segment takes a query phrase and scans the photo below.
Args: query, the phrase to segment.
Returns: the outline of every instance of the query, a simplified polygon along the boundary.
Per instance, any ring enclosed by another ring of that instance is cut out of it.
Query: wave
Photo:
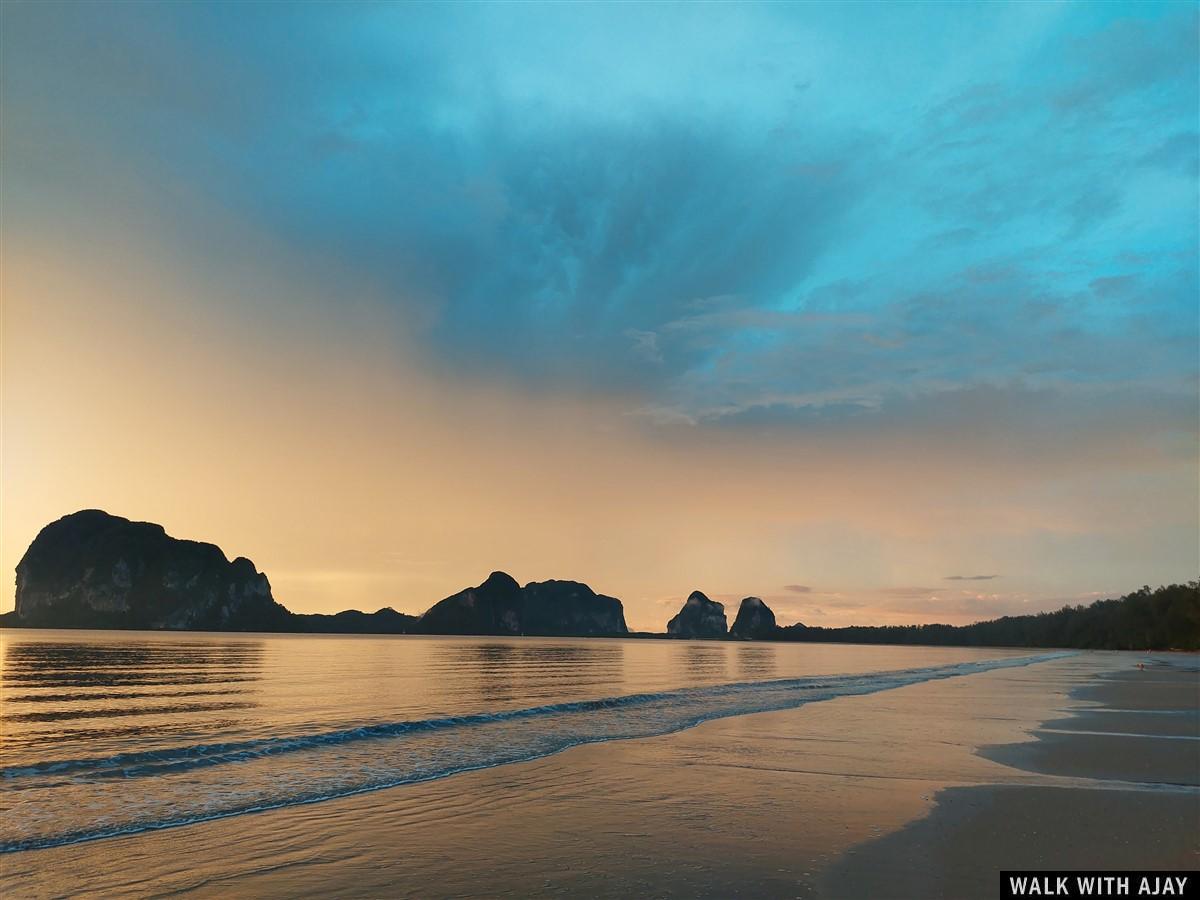
[[[713,719],[797,707],[810,702],[888,690],[917,683],[1042,662],[1074,654],[1063,652],[883,672],[748,682],[555,703],[508,711],[368,724],[346,729],[34,763],[0,770],[9,798],[20,795],[20,816],[8,813],[0,836],[0,854],[37,849],[183,825],[259,811],[322,801],[546,756],[582,744],[669,734]],[[96,821],[80,826],[79,810],[95,811]]]

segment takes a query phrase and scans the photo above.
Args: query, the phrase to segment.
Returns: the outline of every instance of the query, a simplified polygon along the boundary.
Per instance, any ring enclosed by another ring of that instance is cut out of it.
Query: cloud
[[[790,584],[784,586],[784,590],[794,593],[804,594],[811,593],[812,588],[808,586],[799,584]]]
[[[664,360],[658,347],[658,335],[652,331],[640,331],[636,329],[627,329],[625,335],[632,341],[632,349],[635,354],[643,357],[651,362],[660,363]]]
[[[984,574],[982,575],[957,575],[945,576],[943,580],[954,581],[983,581],[995,579],[1002,576],[991,574]]]
[[[1195,50],[1200,15],[1192,8],[1173,16],[1145,18],[1120,17],[1099,29],[1072,41],[1065,55],[1063,67],[1069,82],[1050,98],[1056,108],[1077,114],[1112,115],[1124,103],[1133,102],[1155,106],[1164,102],[1152,92],[1166,83],[1181,83],[1194,78],[1199,64]]]
[[[738,12],[736,37],[685,11],[623,19],[598,8],[534,15],[516,7],[464,16],[430,7],[380,7],[337,18],[316,7],[246,17],[234,34],[217,5],[128,11],[98,4],[74,17],[31,7],[7,14],[6,135],[20,134],[31,147],[82,148],[75,157],[7,152],[9,173],[37,172],[94,191],[120,169],[163,208],[164,228],[189,228],[180,182],[320,263],[352,269],[417,330],[425,364],[438,370],[617,393],[648,422],[819,429],[844,419],[879,415],[890,392],[912,397],[1024,379],[1066,392],[1148,380],[1175,384],[1195,371],[1194,171],[1194,12],[1129,19],[1096,10],[1073,10],[1045,46],[1031,41],[1010,77],[965,56],[953,81],[921,80],[925,40],[907,45],[914,113],[896,124],[894,103],[856,93],[835,52],[818,68],[796,48],[865,40],[862,16],[847,7],[819,27],[803,18],[750,8]],[[1113,258],[1109,241],[1079,242],[1119,226],[1120,246],[1161,260],[1151,271],[1131,271]],[[1113,179],[1122,162],[1194,182],[1149,195],[1135,177]],[[1022,13],[997,9],[962,21],[983,40],[1000,25],[1030,27]],[[920,18],[900,13],[891,27],[925,35]],[[613,46],[623,47],[623,66],[607,65]],[[1159,342],[1151,357],[1135,352],[1147,339]],[[748,43],[761,64],[746,66]]]
[[[770,595],[763,598],[776,614],[781,624],[789,624],[795,621],[838,627],[850,625],[913,624],[951,623],[964,624],[1011,615],[1021,615],[1059,608],[1064,605],[1088,604],[1103,597],[1117,597],[1130,589],[1103,592],[1091,590],[1067,596],[1051,594],[1045,597],[1035,597],[1023,591],[982,593],[966,590],[938,590],[921,587],[868,587],[847,585],[814,594],[812,600],[801,601],[787,595]]]
[[[74,253],[104,238],[126,245],[111,260],[128,283],[156,267],[173,274],[120,353],[149,366],[157,324],[203,323],[263,346],[262,361],[311,337],[330,374],[369,357],[374,391],[340,390],[347,408],[371,407],[368,431],[404,419],[407,447],[420,447],[425,417],[455,420],[454,452],[427,453],[457,472],[488,472],[487,485],[520,481],[522,502],[543,503],[583,529],[578,510],[629,499],[644,524],[705,494],[743,564],[771,586],[799,571],[821,585],[858,577],[907,585],[972,557],[962,546],[909,567],[848,552],[844,535],[804,560],[778,537],[803,520],[828,533],[849,522],[872,555],[919,530],[923,543],[1037,531],[1020,554],[989,556],[1001,571],[1073,570],[1074,582],[1050,587],[1055,596],[1092,585],[1101,558],[1110,584],[1152,559],[1194,561],[1194,539],[1146,498],[1194,510],[1200,283],[1198,262],[1195,13],[1191,6],[996,4],[955,7],[953,27],[931,28],[925,7],[730,5],[718,15],[690,6],[369,4],[343,10],[310,3],[238,9],[222,4],[96,4],[6,4],[0,38],[5,247],[60,241],[64,271],[86,272]],[[780,596],[868,614],[962,602],[964,616],[1011,601],[945,598],[932,589],[903,587],[839,597],[781,588]],[[1053,534],[1127,530],[1150,519],[1178,544],[1148,539],[1118,565],[1095,539],[1050,556]],[[561,459],[572,472],[551,484],[524,484],[519,473],[548,474]],[[498,443],[490,412],[530,443]],[[457,436],[466,422],[489,436],[485,453]],[[254,397],[255,368],[232,395]],[[284,392],[300,398],[309,363]],[[393,367],[414,375],[401,388],[387,378]],[[638,596],[663,596],[671,586],[655,582]],[[608,548],[581,533],[571,547]]]
[[[908,598],[927,598],[938,593],[936,588],[916,586],[895,586],[876,589],[878,593],[887,597]]]
[[[1143,165],[1162,167],[1168,171],[1175,171],[1194,179],[1200,174],[1200,135],[1195,131],[1183,131],[1165,138],[1162,143],[1145,153],[1141,159]]]

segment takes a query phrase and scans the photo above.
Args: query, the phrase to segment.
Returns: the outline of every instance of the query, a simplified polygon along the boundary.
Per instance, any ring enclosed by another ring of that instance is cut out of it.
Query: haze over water
[[[864,693],[1031,660],[1029,652],[1005,650],[520,638],[282,636],[31,631],[1,635],[4,743],[0,755],[5,798],[0,850],[24,850],[309,802],[543,756],[582,743],[663,734],[714,718],[795,706],[832,697]]]

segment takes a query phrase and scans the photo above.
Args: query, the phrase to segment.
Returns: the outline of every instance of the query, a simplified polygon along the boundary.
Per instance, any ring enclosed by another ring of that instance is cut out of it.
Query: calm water
[[[0,851],[13,852],[316,801],[543,756],[577,744],[667,733],[713,718],[770,710],[1043,659],[1047,655],[1008,650],[676,642],[645,640],[181,634],[0,630],[0,802]]]

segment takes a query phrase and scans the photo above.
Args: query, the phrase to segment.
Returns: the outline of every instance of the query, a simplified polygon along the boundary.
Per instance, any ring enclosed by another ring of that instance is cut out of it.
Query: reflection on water
[[[680,642],[679,649],[682,656],[684,669],[692,679],[699,680],[707,683],[724,679],[727,666],[726,652],[729,645],[718,643],[704,643]]]
[[[4,737],[3,762],[17,753],[28,757],[74,744],[118,736],[123,740],[143,734],[190,733],[218,724],[212,713],[222,713],[222,723],[230,712],[255,709],[254,684],[260,680],[264,649],[262,640],[183,640],[133,634],[99,641],[90,633],[79,633],[79,640],[62,640],[59,633],[54,640],[4,640],[0,678],[4,688],[0,719]],[[123,724],[114,728],[96,728],[96,720],[123,719]],[[87,722],[87,728],[76,727],[75,722]]]
[[[189,697],[247,693],[247,688],[229,688],[221,687],[214,689],[152,692],[134,691],[115,693],[105,693],[101,692],[56,694],[55,693],[8,695],[6,699],[11,702],[36,703],[69,703],[90,700],[156,698],[167,697]]]
[[[752,680],[772,678],[776,676],[776,657],[771,648],[749,644],[738,644],[735,652],[738,675],[741,680]]]
[[[89,708],[25,712],[13,712],[7,711],[0,715],[0,720],[11,722],[52,722],[79,719],[172,714],[184,714],[217,710],[242,709],[251,708],[257,704],[250,702],[216,702],[214,703],[196,703],[165,705],[127,706],[93,706]]]
[[[714,683],[726,681],[753,681],[774,678],[789,674],[798,674],[793,667],[783,671],[779,666],[780,655],[786,658],[799,648],[794,645],[781,653],[781,645],[725,642],[678,642],[673,649],[678,671],[691,683]]]
[[[1013,652],[954,648],[894,648],[647,640],[216,634],[0,630],[0,850],[12,851],[284,805],[525,759],[586,742],[664,733],[714,717],[784,707],[843,692],[884,689],[895,679],[870,673],[1000,659]]]
[[[521,705],[534,705],[551,700],[576,699],[608,693],[623,680],[624,644],[613,641],[597,641],[590,643],[532,643],[490,642],[482,638],[478,643],[433,643],[429,657],[434,672],[445,675],[456,673],[462,680],[463,694],[471,690],[477,699],[494,704],[505,704],[521,701]]]
[[[210,645],[193,641],[116,644],[85,642],[6,642],[3,664],[5,684],[20,683],[24,678],[70,685],[81,677],[90,679],[103,678],[113,685],[141,682],[146,676],[157,676],[174,672],[184,679],[190,674],[235,673],[259,665],[262,655],[262,642],[214,643]]]

